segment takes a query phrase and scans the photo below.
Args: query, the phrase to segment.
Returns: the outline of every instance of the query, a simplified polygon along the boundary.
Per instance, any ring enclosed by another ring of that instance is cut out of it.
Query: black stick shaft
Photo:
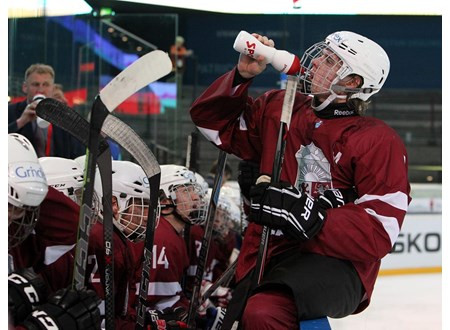
[[[222,184],[223,176],[227,157],[227,153],[221,150],[219,155],[215,178],[206,218],[206,223],[204,235],[202,239],[202,245],[201,245],[193,288],[192,295],[189,307],[187,324],[191,329],[194,325],[196,311],[199,303],[199,294],[205,266],[207,259],[209,246],[212,238],[213,224],[215,214],[219,198],[220,191]]]

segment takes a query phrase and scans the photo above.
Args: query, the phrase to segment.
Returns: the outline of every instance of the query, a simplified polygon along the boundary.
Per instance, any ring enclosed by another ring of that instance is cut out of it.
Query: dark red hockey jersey
[[[19,245],[8,251],[9,263],[9,267],[11,271],[31,267],[39,274],[43,277],[51,292],[68,286],[71,282],[73,270],[74,252],[74,248],[76,243],[78,228],[79,206],[61,192],[51,187],[49,187],[46,197],[40,206],[40,210],[39,217],[33,232]]]
[[[135,275],[138,263],[133,252],[133,243],[129,241],[121,234],[117,228],[114,228],[113,234],[114,280],[114,298],[115,316],[114,314],[116,328],[125,329],[133,329],[136,318],[136,313],[129,305],[129,298],[130,294],[135,292]],[[92,226],[89,238],[88,254],[86,278],[88,288],[93,289],[102,300],[100,307],[101,314],[104,314],[104,296],[105,253],[103,227],[102,223],[98,222]]]
[[[340,208],[327,210],[327,219],[320,233],[310,241],[301,243],[285,239],[280,231],[272,231],[269,243],[268,257],[293,248],[338,258],[350,260],[356,268],[367,293],[356,312],[363,310],[369,303],[382,258],[390,251],[399,233],[410,200],[406,149],[397,133],[377,118],[350,116],[327,119],[319,118],[311,107],[311,97],[297,93],[288,134],[281,179],[294,184],[297,188],[314,196],[328,188],[354,188],[360,198]],[[190,111],[192,119],[203,135],[218,147],[243,159],[260,163],[260,173],[271,175],[279,127],[284,91],[280,90],[269,91],[255,100],[249,97],[247,91],[251,81],[232,87],[235,69],[216,80],[195,102]],[[254,267],[262,228],[255,224],[249,224],[241,250],[235,278],[240,279]]]
[[[189,265],[189,260],[185,242],[181,234],[177,233],[174,227],[162,216],[161,216],[157,227],[155,231],[153,251],[153,257],[150,270],[150,278],[148,288],[148,309],[162,310],[169,307],[176,307],[181,306],[187,309],[190,304],[182,290],[181,284],[183,276]],[[142,269],[142,260],[139,263],[140,266],[136,274],[136,283],[139,286]],[[136,245],[135,249],[140,255],[140,260],[143,258],[143,242]],[[138,301],[139,289],[138,287],[133,303],[135,308]]]

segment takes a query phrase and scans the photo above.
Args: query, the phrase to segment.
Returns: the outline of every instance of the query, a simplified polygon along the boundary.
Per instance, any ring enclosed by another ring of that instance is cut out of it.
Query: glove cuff
[[[255,184],[256,185],[260,183],[267,182],[265,183],[270,183],[271,179],[271,177],[267,175],[262,175],[260,176],[259,176]]]

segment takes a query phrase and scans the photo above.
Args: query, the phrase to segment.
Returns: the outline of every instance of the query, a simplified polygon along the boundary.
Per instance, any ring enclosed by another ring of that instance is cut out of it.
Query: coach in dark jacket
[[[40,157],[45,155],[45,131],[36,125],[36,115],[35,111],[38,101],[33,102],[33,98],[40,93],[45,97],[52,97],[55,74],[53,68],[48,65],[38,63],[32,65],[26,70],[24,82],[22,86],[22,90],[26,96],[26,100],[18,103],[12,104],[8,106],[8,133],[18,133],[23,135],[29,139],[35,149],[38,156]]]

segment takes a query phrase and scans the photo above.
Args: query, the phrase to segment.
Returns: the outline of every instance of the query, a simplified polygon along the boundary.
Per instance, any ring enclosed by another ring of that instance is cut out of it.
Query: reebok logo
[[[338,109],[334,110],[334,115],[337,116],[347,116],[355,114],[353,110],[336,110]]]

